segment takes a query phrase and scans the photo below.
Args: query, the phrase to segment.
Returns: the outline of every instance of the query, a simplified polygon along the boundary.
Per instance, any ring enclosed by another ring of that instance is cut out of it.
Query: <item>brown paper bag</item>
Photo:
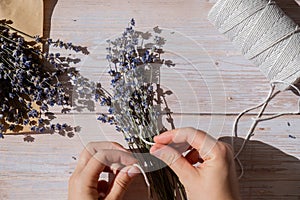
[[[0,19],[9,19],[13,21],[13,22],[12,26],[17,29],[23,31],[23,32],[33,36],[37,35],[42,36],[43,32],[43,23],[44,15],[43,0],[0,0]]]
[[[0,19],[12,20],[13,24],[11,26],[29,35],[34,36],[38,35],[41,36],[43,35],[43,29],[44,13],[43,0],[0,0]],[[14,132],[7,130],[4,134],[11,134],[26,133],[31,132],[30,126],[23,126],[22,130],[15,130]],[[30,39],[26,38],[24,35],[25,39]]]

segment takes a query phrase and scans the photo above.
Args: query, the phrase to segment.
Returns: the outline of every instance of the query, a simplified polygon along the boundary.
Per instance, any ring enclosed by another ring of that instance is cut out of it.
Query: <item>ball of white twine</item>
[[[300,96],[300,89],[294,85],[300,81],[300,27],[292,20],[278,7],[274,1],[260,0],[219,0],[210,11],[208,18],[216,27],[219,31],[227,36],[241,51],[244,56],[258,66],[260,70],[270,82],[270,91],[266,99],[261,103],[253,107],[246,109],[239,114],[234,122],[232,135],[238,138],[238,124],[241,117],[252,110],[260,108],[260,110],[256,117],[252,119],[253,122],[242,145],[236,153],[235,158],[241,168],[240,179],[244,172],[243,167],[238,157],[253,134],[255,128],[259,122],[273,119],[285,115],[300,115],[300,98],[298,102],[298,108],[296,112],[288,112],[280,113],[267,117],[262,116],[269,102],[283,90],[292,89]],[[275,92],[275,87],[280,90]],[[234,139],[232,142],[234,148]]]
[[[208,18],[216,27],[219,31],[227,36],[241,51],[246,58],[254,62],[270,82],[281,81],[288,84],[281,84],[277,87],[281,90],[287,89],[290,84],[295,84],[298,80],[300,76],[300,30],[297,24],[284,13],[273,1],[261,0],[219,0],[214,6],[209,13]]]

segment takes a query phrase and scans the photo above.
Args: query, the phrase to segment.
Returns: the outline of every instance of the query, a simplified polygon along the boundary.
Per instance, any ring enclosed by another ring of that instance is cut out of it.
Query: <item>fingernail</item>
[[[140,173],[139,169],[137,167],[133,166],[131,167],[130,168],[127,172],[127,173],[129,177],[133,177]]]
[[[154,142],[156,142],[165,137],[163,136],[165,135],[157,135],[153,137]]]
[[[157,150],[157,149],[156,145],[155,145],[151,147],[149,152],[151,153],[151,154]]]

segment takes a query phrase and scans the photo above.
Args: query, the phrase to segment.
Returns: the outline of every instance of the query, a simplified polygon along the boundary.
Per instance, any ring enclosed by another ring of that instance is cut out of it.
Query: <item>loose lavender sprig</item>
[[[70,96],[66,91],[66,85],[70,85],[70,81],[78,76],[78,72],[74,68],[69,66],[73,59],[63,57],[58,53],[43,53],[40,48],[42,44],[47,47],[58,47],[76,51],[77,52],[83,49],[70,43],[64,43],[60,40],[53,41],[50,39],[44,39],[37,36],[33,37],[15,29],[11,25],[12,22],[8,20],[0,20],[0,137],[3,137],[3,133],[8,130],[16,132],[22,130],[24,125],[31,127],[31,131],[38,132],[43,132],[47,129],[51,131],[60,131],[69,127],[67,125],[61,124],[51,125],[47,126],[48,120],[43,119],[41,112],[46,113],[50,107],[56,105],[64,107],[70,105]],[[25,41],[24,35],[34,41]],[[62,76],[67,77],[62,80]]]

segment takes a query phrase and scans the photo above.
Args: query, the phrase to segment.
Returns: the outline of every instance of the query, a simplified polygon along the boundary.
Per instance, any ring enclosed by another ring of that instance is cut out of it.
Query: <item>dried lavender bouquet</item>
[[[78,73],[74,67],[70,67],[70,63],[74,62],[74,59],[61,56],[60,53],[52,53],[44,52],[42,48],[56,47],[77,52],[82,51],[82,47],[76,46],[71,43],[65,43],[60,40],[45,39],[38,36],[31,36],[16,29],[11,26],[12,20],[0,20],[0,138],[3,138],[3,134],[9,132],[22,132],[24,127],[28,127],[29,132],[34,132],[41,133],[48,131],[52,133],[56,131],[60,132],[71,128],[66,124],[50,124],[52,116],[46,115],[50,107],[56,105],[63,107],[70,106],[71,96],[69,92],[72,88],[72,80],[78,78]],[[28,41],[23,37],[30,38]],[[43,112],[46,116],[42,116]]]
[[[102,113],[97,119],[104,123],[109,123],[115,126],[117,131],[122,133],[134,155],[139,161],[141,166],[146,173],[150,183],[152,198],[164,200],[177,199],[187,199],[183,186],[176,175],[172,170],[161,161],[155,158],[149,154],[149,150],[153,141],[153,137],[167,130],[162,123],[162,115],[166,116],[168,122],[174,127],[172,122],[171,113],[166,103],[165,96],[171,94],[171,91],[164,92],[159,83],[160,77],[160,67],[175,65],[169,60],[165,60],[160,57],[163,52],[162,48],[166,41],[160,35],[162,30],[157,27],[153,28],[153,33],[149,32],[142,32],[135,30],[135,22],[133,18],[128,26],[120,37],[113,40],[108,40],[107,54],[107,58],[110,68],[108,72],[111,77],[111,91],[108,91],[99,84],[97,89],[95,98],[103,106],[108,106],[108,113]]]

